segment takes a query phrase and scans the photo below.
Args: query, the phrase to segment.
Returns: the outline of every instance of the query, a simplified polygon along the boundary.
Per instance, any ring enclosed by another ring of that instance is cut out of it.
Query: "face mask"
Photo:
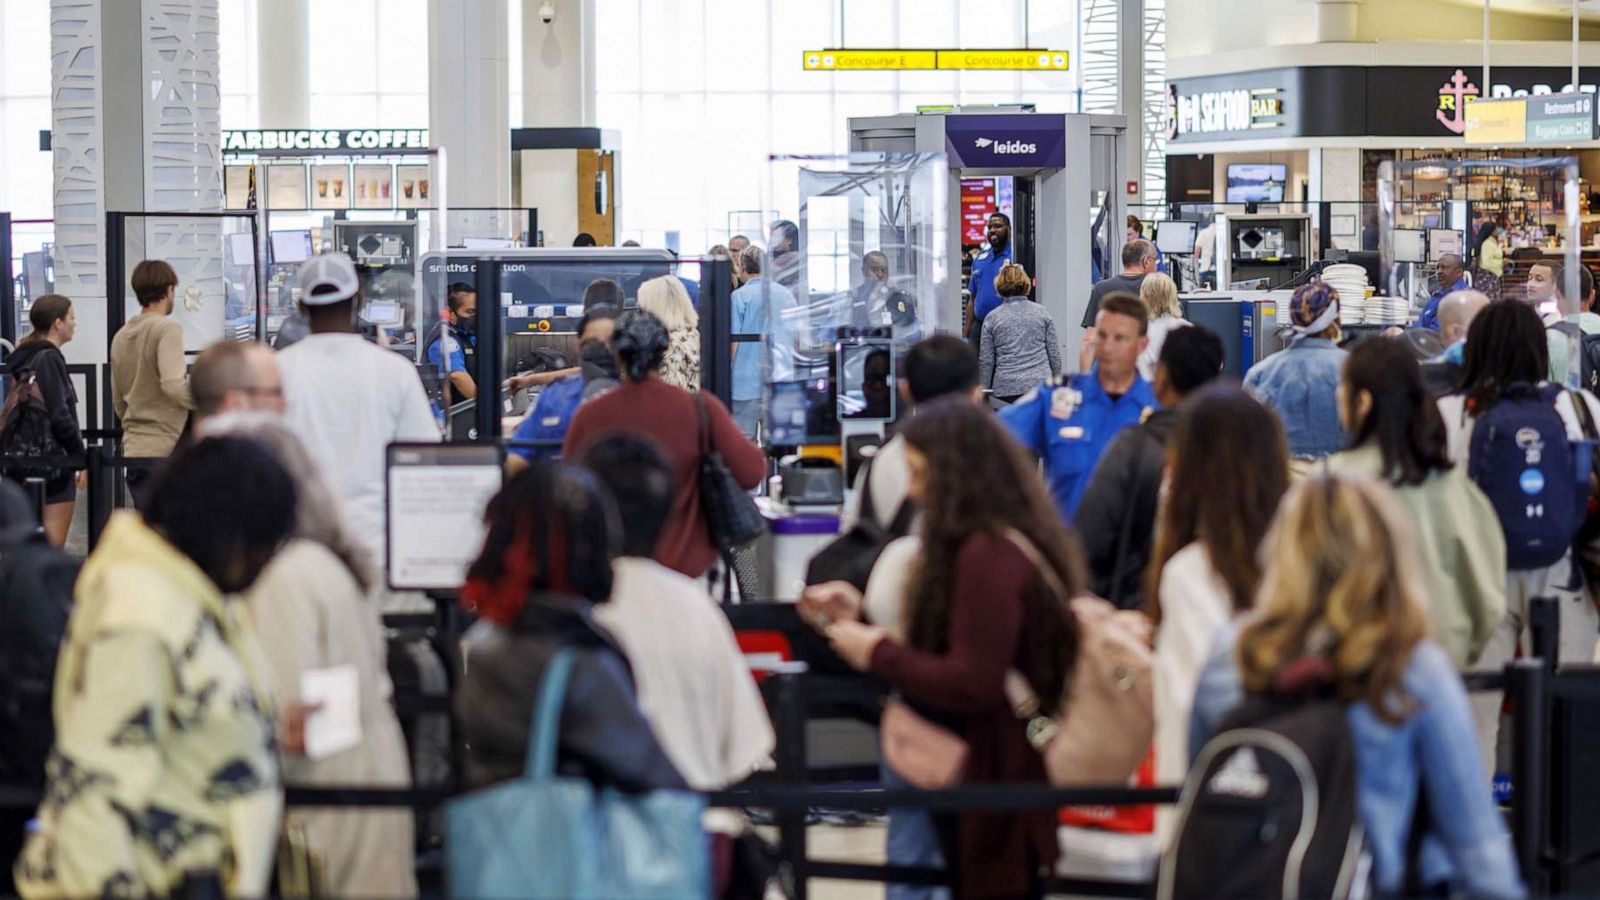
[[[470,315],[466,316],[458,316],[454,328],[459,335],[465,337],[472,337],[475,333],[475,315]]]

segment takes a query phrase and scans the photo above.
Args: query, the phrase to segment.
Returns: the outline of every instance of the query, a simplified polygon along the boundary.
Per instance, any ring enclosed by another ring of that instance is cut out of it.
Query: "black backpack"
[[[1157,895],[1160,900],[1191,898],[1342,898],[1367,889],[1371,871],[1358,809],[1358,768],[1345,707],[1333,699],[1296,700],[1259,697],[1247,699],[1227,720],[1196,761],[1183,788],[1178,831],[1161,861]]]
[[[1579,387],[1592,393],[1600,393],[1600,334],[1588,334],[1583,332],[1577,322],[1561,321],[1550,326],[1550,328],[1570,337],[1574,336],[1578,338],[1580,348],[1579,357],[1581,361]]]
[[[909,533],[911,521],[915,513],[914,505],[908,500],[903,502],[887,528],[879,523],[872,497],[871,484],[872,463],[869,462],[863,480],[863,494],[857,524],[817,552],[807,566],[806,585],[816,585],[834,581],[845,581],[864,591],[875,563],[889,543]]]
[[[30,367],[14,371],[11,390],[0,410],[0,453],[7,456],[62,457],[64,453],[52,430],[50,411],[37,380],[36,371]],[[42,462],[21,463],[5,460],[0,462],[0,474],[18,481],[34,478],[47,479],[56,474],[60,467]]]

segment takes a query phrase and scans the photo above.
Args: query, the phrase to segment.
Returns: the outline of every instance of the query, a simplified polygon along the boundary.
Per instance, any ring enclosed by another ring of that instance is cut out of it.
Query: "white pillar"
[[[51,0],[53,123],[57,287],[77,305],[79,333],[64,350],[70,362],[105,362],[107,318],[105,305],[108,278],[126,279],[128,272],[105,273],[107,211],[220,211],[222,207],[217,0]],[[200,286],[202,311],[180,316],[191,349],[218,338],[222,331],[221,229],[217,221],[190,220],[129,228],[128,267],[143,257],[167,259],[176,269],[182,286]]]
[[[541,0],[510,0],[523,3],[522,27],[523,79],[523,123],[525,127],[578,127],[594,125],[593,0],[557,0],[552,5],[557,15],[549,24],[543,22],[538,11],[547,4]]]
[[[1121,0],[1118,7],[1117,67],[1118,71],[1117,111],[1127,119],[1127,159],[1121,160],[1123,180],[1142,186],[1140,196],[1123,195],[1124,203],[1143,202],[1142,189],[1144,170],[1143,110],[1144,102],[1144,0]],[[1126,185],[1118,184],[1116,190],[1125,191]]]
[[[452,205],[505,207],[510,204],[508,19],[506,0],[429,0],[429,124],[433,142],[446,150],[447,197]]]
[[[310,123],[309,29],[310,25],[309,0],[264,0],[258,2],[256,19],[257,55],[261,70],[258,80],[259,127],[283,129],[306,128]]]

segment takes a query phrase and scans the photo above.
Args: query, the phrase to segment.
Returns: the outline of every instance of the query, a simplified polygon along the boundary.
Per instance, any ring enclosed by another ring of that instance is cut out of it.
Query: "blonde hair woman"
[[[668,331],[670,346],[661,364],[660,378],[667,383],[691,392],[700,390],[701,362],[701,338],[698,329],[698,315],[684,285],[675,275],[665,275],[641,284],[638,293],[639,308],[659,319]]]
[[[995,279],[995,289],[1002,303],[983,318],[980,346],[980,385],[990,390],[995,405],[1009,405],[1041,383],[1060,374],[1062,368],[1061,353],[1054,322],[1047,311],[1028,297],[1033,282],[1020,264],[1008,263],[1001,268]]]
[[[1189,326],[1191,323],[1184,319],[1176,285],[1170,277],[1159,271],[1146,276],[1141,285],[1139,295],[1149,314],[1148,336],[1149,340],[1146,350],[1138,357],[1137,366],[1141,377],[1148,381],[1153,381],[1156,365],[1167,334],[1176,328]]]
[[[353,668],[358,684],[362,739],[356,746],[319,758],[285,752],[281,764],[286,786],[410,787],[410,769],[403,735],[391,703],[392,686],[386,669],[386,645],[379,611],[370,594],[378,582],[368,553],[346,528],[338,502],[302,445],[275,415],[251,412],[218,415],[203,422],[204,436],[232,435],[253,440],[271,452],[297,485],[299,497],[294,535],[245,595],[281,706],[296,706],[305,672]],[[307,808],[290,808],[285,815],[287,828],[303,832],[306,842],[323,859],[321,892],[331,896],[414,897],[418,891],[413,873],[414,823],[409,810]]]
[[[1412,823],[1423,822],[1448,865],[1444,871],[1428,871],[1427,894],[1442,886],[1469,896],[1516,897],[1525,895],[1504,823],[1492,801],[1475,742],[1475,729],[1465,690],[1448,653],[1431,639],[1421,575],[1408,527],[1388,488],[1375,480],[1328,474],[1302,483],[1289,494],[1264,545],[1266,567],[1254,612],[1242,623],[1223,630],[1198,687],[1191,747],[1197,750],[1245,695],[1305,696],[1305,685],[1320,683],[1345,709],[1356,757],[1358,808],[1372,856],[1373,886],[1379,894],[1397,894],[1414,861],[1407,858]],[[1426,802],[1427,816],[1416,818],[1417,802]]]

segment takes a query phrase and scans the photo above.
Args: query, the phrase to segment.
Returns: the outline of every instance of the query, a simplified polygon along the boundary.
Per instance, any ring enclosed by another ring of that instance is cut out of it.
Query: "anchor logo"
[[[1439,90],[1439,107],[1436,113],[1437,120],[1452,132],[1459,135],[1465,132],[1464,106],[1468,97],[1477,97],[1481,94],[1479,88],[1471,82],[1461,69],[1457,69],[1452,78]]]

